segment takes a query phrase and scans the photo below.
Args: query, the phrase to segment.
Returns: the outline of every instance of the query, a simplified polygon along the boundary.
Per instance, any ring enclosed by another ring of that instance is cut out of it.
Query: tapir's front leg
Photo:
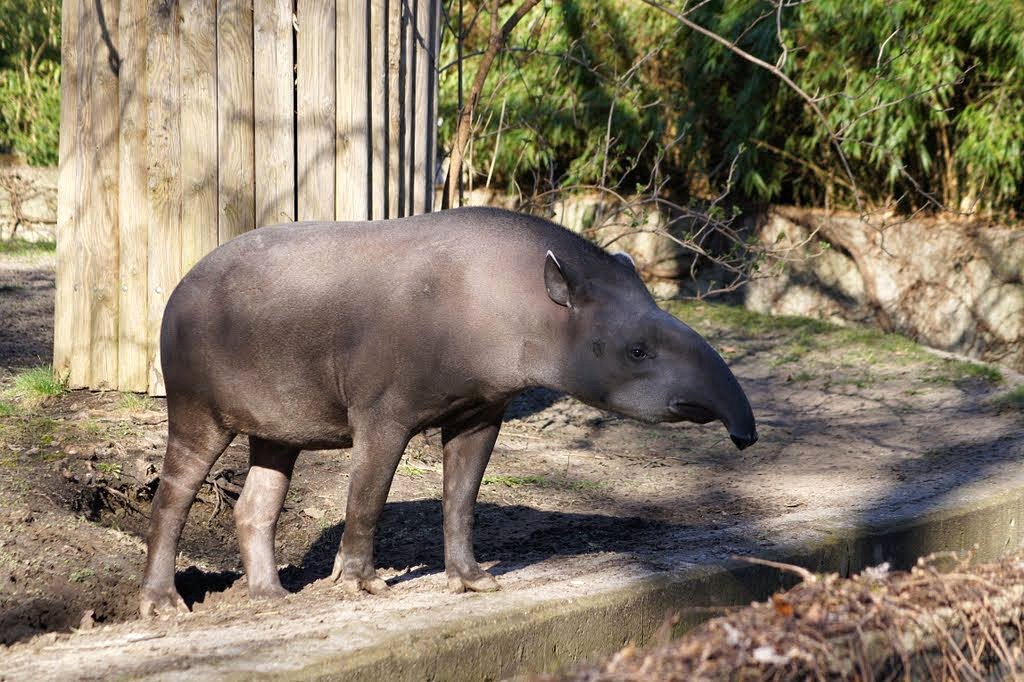
[[[341,582],[347,591],[355,593],[361,591],[380,594],[387,590],[387,585],[376,573],[374,566],[373,547],[375,529],[400,459],[411,436],[410,430],[392,421],[367,418],[353,418],[349,417],[354,431],[351,469],[344,532],[331,576],[332,580]]]
[[[483,475],[501,426],[502,409],[485,420],[458,428],[446,427],[442,429],[443,449],[443,516],[446,571],[449,589],[453,592],[473,591],[482,592],[498,590],[499,586],[494,577],[480,568],[475,558],[472,539],[474,508]]]

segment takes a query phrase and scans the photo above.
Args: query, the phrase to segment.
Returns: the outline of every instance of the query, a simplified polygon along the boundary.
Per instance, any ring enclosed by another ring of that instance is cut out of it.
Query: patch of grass
[[[424,475],[427,470],[408,464],[402,464],[397,469],[398,473],[410,476],[417,477]]]
[[[530,485],[545,488],[550,488],[566,490],[595,490],[605,486],[604,482],[584,479],[573,479],[558,477],[553,479],[537,475],[525,476],[503,475],[484,476],[483,485],[501,485],[511,488]]]
[[[34,416],[27,419],[23,425],[22,434],[28,443],[35,446],[48,446],[52,444],[58,431],[59,423],[55,420],[46,416]]]
[[[996,407],[1001,411],[1015,411],[1024,413],[1024,384],[997,397],[993,402]]]
[[[56,241],[38,241],[34,242],[18,238],[8,240],[0,240],[0,254],[18,256],[54,253],[56,249]]]
[[[936,369],[937,373],[924,379],[928,382],[946,385],[969,381],[979,381],[994,385],[1002,384],[1004,379],[999,369],[990,365],[946,358]]]
[[[813,373],[806,371],[801,371],[796,374],[789,377],[789,380],[795,382],[800,383],[810,381],[815,379],[816,377]]]
[[[62,395],[68,392],[68,380],[67,376],[62,377],[57,375],[51,366],[41,366],[20,371],[14,377],[10,394],[31,406],[37,406],[48,398]]]
[[[829,333],[841,328],[823,321],[810,318],[793,316],[772,316],[754,312],[738,306],[724,305],[690,301],[670,301],[663,304],[666,310],[692,326],[700,326],[705,322],[717,327],[723,326],[736,328],[751,334],[762,334],[778,331],[800,331],[811,334]]]
[[[102,462],[96,463],[96,469],[109,476],[116,478],[120,478],[123,468],[122,464],[118,463]]]
[[[575,479],[571,480],[567,479],[566,480],[553,483],[557,487],[575,490],[595,490],[603,488],[606,484],[604,482],[585,479]]]
[[[102,423],[92,419],[85,419],[78,423],[78,427],[87,434],[91,436],[98,436],[105,433],[106,429]]]
[[[484,476],[482,485],[502,485],[510,488],[514,488],[526,485],[534,485],[543,486],[547,484],[548,480],[542,476],[528,476],[498,475]]]
[[[0,417],[8,417],[13,416],[16,412],[16,408],[13,404],[1,401],[0,402]]]
[[[128,392],[122,392],[117,403],[117,408],[130,412],[138,412],[154,410],[156,406],[155,401],[147,395]]]
[[[68,582],[78,583],[82,583],[88,578],[93,576],[96,574],[92,569],[86,568],[73,571],[69,577]]]

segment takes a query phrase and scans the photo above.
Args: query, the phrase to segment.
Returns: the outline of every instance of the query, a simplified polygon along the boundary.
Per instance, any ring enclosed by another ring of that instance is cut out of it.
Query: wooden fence
[[[397,217],[431,210],[436,152],[436,60],[440,31],[440,0],[64,0],[63,19],[56,311],[54,369],[69,377],[70,386],[163,393],[157,342],[164,303],[178,281],[205,253],[234,236],[263,225],[299,220]]]

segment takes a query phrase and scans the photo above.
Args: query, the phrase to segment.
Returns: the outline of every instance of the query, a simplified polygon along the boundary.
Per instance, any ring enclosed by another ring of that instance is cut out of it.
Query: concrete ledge
[[[732,562],[720,568],[695,568],[664,576],[642,579],[626,587],[594,596],[553,601],[536,607],[467,620],[436,631],[423,631],[382,642],[357,653],[323,658],[306,667],[273,677],[284,679],[381,680],[491,680],[558,668],[613,653],[629,642],[646,643],[671,612],[680,612],[679,633],[714,615],[694,608],[740,604],[767,598],[770,594],[793,584],[793,578],[774,569]],[[992,560],[1024,546],[1021,528],[1024,511],[1024,488],[1000,493],[973,506],[937,510],[914,520],[838,533],[816,548],[799,549],[773,557],[822,572],[854,573],[887,560],[896,568],[909,568],[920,555],[947,550],[972,550],[978,560]]]

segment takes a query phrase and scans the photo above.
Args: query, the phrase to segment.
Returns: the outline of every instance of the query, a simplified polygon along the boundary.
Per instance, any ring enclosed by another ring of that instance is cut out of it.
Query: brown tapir
[[[344,533],[331,576],[350,590],[383,591],[387,587],[374,570],[374,531],[400,458],[412,435],[429,427],[440,427],[443,441],[443,522],[446,572],[451,590],[496,590],[497,581],[477,565],[472,546],[473,505],[507,405],[523,389],[539,386],[565,392],[591,405],[648,422],[721,420],[739,449],[756,442],[755,421],[747,397],[721,357],[696,332],[657,306],[626,256],[615,257],[548,220],[491,208],[464,208],[397,220],[360,223],[301,223],[257,229],[218,247],[189,272],[168,299],[159,341],[168,407],[168,445],[152,515],[140,609],[143,616],[188,611],[174,586],[176,547],[192,501],[211,467],[237,434],[249,435],[251,467],[234,511],[250,597],[284,596],[274,558],[274,534],[297,455],[303,449],[353,448]]]

